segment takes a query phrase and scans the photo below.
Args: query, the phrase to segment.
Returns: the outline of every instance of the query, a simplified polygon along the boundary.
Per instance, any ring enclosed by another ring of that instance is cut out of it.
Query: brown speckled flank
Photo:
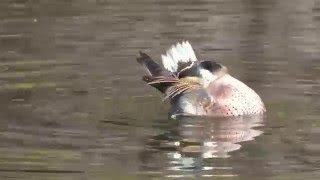
[[[214,116],[224,116],[222,117],[231,116],[237,116],[255,114],[261,114],[266,111],[265,107],[261,99],[257,93],[246,85],[240,81],[229,75],[225,75],[210,84],[207,89],[209,94],[211,94],[216,99],[215,103],[208,107],[207,111],[207,115]]]

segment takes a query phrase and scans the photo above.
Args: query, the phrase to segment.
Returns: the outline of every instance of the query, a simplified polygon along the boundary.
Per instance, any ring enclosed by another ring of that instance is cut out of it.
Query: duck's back
[[[213,82],[208,86],[208,90],[210,94],[214,97],[216,101],[210,109],[208,113],[213,116],[235,116],[255,114],[261,114],[265,111],[265,107],[261,99],[257,93],[249,87],[242,82],[231,76],[227,74]]]

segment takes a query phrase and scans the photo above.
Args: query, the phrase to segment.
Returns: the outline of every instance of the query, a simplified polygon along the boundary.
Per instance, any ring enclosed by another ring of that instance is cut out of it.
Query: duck
[[[170,101],[170,108],[169,113],[172,115],[195,116],[222,117],[230,117],[250,115],[258,115],[266,113],[265,105],[259,95],[252,89],[244,83],[231,75],[225,66],[212,60],[198,60],[192,47],[189,41],[183,41],[175,44],[167,49],[166,53],[161,55],[162,66],[155,61],[146,53],[140,51],[136,61],[143,66],[147,74],[142,77],[142,80],[152,87],[156,89],[162,93],[164,100]]]

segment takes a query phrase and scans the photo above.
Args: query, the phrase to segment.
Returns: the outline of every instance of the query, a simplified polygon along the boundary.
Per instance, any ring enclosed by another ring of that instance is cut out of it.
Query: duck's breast
[[[264,104],[258,94],[253,90],[242,82],[233,77],[229,75],[226,75],[213,82],[208,86],[207,90],[216,100],[215,104],[211,107],[208,113],[213,116],[235,116],[255,114],[260,114],[265,112],[265,108]]]

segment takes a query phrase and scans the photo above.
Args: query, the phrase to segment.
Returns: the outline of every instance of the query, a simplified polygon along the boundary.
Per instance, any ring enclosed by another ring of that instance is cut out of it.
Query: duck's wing
[[[149,56],[143,52],[139,52],[139,57],[137,57],[137,61],[145,68],[149,75],[143,76],[143,81],[144,81],[151,86],[157,89],[161,92],[165,94],[165,98],[171,97],[169,98],[171,98],[188,90],[195,87],[194,83],[189,82],[182,80],[180,80],[174,73],[167,71],[169,70],[164,69]]]
[[[144,76],[143,79],[148,84],[153,87],[157,89],[164,94],[164,99],[171,98],[171,99],[183,93],[191,90],[198,89],[202,88],[202,86],[199,78],[195,77],[189,77],[181,79],[179,79],[176,77],[172,77],[159,76],[155,77],[151,76]]]
[[[200,83],[200,81],[195,78],[187,78],[179,79],[176,77],[172,77],[159,76],[155,77],[151,76],[144,76],[143,79],[148,84],[153,87],[157,89],[165,95],[164,99],[171,98],[172,98],[185,92],[194,89],[198,89],[202,87]]]
[[[162,55],[162,62],[165,69],[170,72],[176,75],[179,79],[189,77],[197,77],[201,79],[203,87],[205,87],[217,78],[215,74],[222,66],[214,61],[200,60],[202,61],[197,60],[195,53],[191,45],[188,41],[184,41],[184,42],[171,46],[171,48],[167,50],[166,55]]]
[[[162,63],[165,69],[175,74],[179,73],[182,70],[189,67],[192,67],[193,63],[197,61],[197,59],[193,49],[191,45],[188,41],[184,41],[182,42],[172,46],[167,50],[165,55],[161,55],[162,59]]]
[[[180,80],[172,73],[168,71],[162,67],[155,61],[149,56],[145,53],[141,52],[139,52],[139,56],[137,57],[137,61],[144,67],[148,74],[148,75],[143,76],[142,80],[144,81],[153,87],[159,90],[160,92],[165,93],[169,87],[170,87],[174,84]]]
[[[199,78],[195,77],[188,77],[190,78],[185,78],[181,79],[172,86],[167,89],[165,99],[168,98],[174,98],[174,97],[183,93],[191,90],[198,89],[202,88],[202,86]]]
[[[149,75],[154,77],[159,76],[173,76],[174,74],[168,71],[162,67],[148,55],[147,54],[140,51],[139,52],[139,56],[137,58],[138,63],[142,65],[148,73]]]

